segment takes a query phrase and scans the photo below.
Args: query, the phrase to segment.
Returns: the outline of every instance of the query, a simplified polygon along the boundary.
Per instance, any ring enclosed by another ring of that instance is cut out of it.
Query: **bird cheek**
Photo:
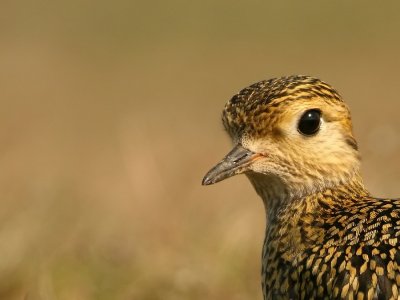
[[[261,157],[260,157],[252,163],[249,167],[250,170],[256,173],[264,173],[262,174],[270,173],[273,169],[273,164],[270,163],[267,157],[263,156]]]

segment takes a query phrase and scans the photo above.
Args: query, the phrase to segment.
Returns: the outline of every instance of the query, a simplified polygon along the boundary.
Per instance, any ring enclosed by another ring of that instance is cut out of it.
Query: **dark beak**
[[[255,158],[259,157],[260,155],[249,150],[238,144],[226,155],[224,159],[220,162],[207,173],[203,179],[202,185],[208,185],[216,183],[225,179],[244,172],[248,170],[248,166],[253,162]]]

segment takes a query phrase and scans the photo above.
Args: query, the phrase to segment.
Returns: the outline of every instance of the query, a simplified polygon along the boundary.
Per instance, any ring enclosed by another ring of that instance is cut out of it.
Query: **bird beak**
[[[223,159],[206,174],[202,181],[202,185],[210,185],[216,183],[225,179],[244,172],[248,170],[248,167],[260,154],[255,153],[245,148],[241,144],[237,144]]]

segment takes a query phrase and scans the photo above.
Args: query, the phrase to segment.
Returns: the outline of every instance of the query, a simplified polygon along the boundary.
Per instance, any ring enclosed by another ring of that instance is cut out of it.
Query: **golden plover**
[[[203,185],[209,185],[241,173],[246,175],[264,202],[267,218],[266,234],[262,254],[262,286],[264,299],[400,299],[400,200],[382,199],[373,198],[364,187],[359,171],[360,161],[357,143],[353,136],[349,110],[339,94],[328,84],[316,78],[305,76],[290,76],[258,82],[242,90],[226,104],[222,117],[224,127],[234,142],[234,147],[225,158],[207,173],[203,180]]]

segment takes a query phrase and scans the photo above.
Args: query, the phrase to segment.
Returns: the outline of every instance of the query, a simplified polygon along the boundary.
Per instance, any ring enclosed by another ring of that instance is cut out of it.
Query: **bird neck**
[[[328,186],[315,191],[312,193],[304,194],[300,197],[294,196],[284,184],[279,179],[271,179],[249,176],[250,179],[258,193],[262,198],[265,206],[267,218],[266,231],[263,254],[263,261],[267,261],[281,259],[285,261],[293,261],[304,249],[308,249],[322,243],[325,233],[324,224],[334,215],[337,210],[349,207],[369,196],[368,192],[365,189],[360,176],[357,175],[349,181],[332,186]],[[273,249],[280,249],[279,253]]]
[[[361,177],[357,171],[352,177],[345,181],[333,182],[328,182],[324,185],[318,186],[313,189],[298,189],[294,191],[290,186],[277,177],[274,177],[261,174],[252,174],[248,175],[249,178],[256,191],[262,199],[265,207],[268,223],[278,221],[275,219],[282,215],[291,214],[295,215],[306,212],[318,212],[340,206],[344,206],[359,200],[369,195],[363,184]],[[287,216],[292,218],[294,216]]]

